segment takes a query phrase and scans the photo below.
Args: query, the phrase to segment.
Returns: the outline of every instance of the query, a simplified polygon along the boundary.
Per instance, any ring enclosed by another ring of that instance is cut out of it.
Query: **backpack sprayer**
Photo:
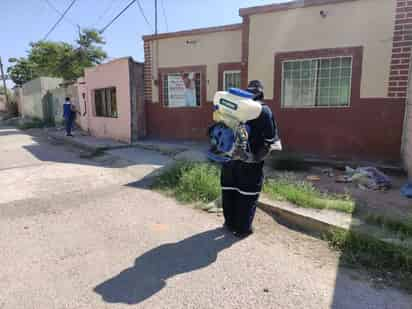
[[[213,120],[217,123],[208,129],[211,146],[208,155],[210,160],[218,162],[225,162],[231,160],[238,160],[247,161],[252,160],[248,139],[250,130],[246,122],[258,118],[262,111],[262,107],[260,103],[253,100],[255,94],[236,88],[232,88],[227,91],[221,91],[216,93],[214,97],[214,105]]]

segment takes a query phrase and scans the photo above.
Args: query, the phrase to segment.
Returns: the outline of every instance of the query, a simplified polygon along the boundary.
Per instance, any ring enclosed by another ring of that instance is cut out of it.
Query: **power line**
[[[157,0],[154,0],[155,8],[155,35],[159,34],[158,33],[158,9]]]
[[[54,4],[50,2],[52,1],[46,0],[43,1],[53,10],[58,14],[61,16],[62,15],[64,14],[57,8],[57,7],[53,5]],[[66,21],[75,27],[79,26],[77,25],[79,24],[77,24],[72,20],[70,18],[66,17]]]
[[[164,0],[161,0],[161,3],[163,14],[164,19],[166,28],[166,32],[170,31],[168,29],[168,22],[166,13],[164,5]]]
[[[57,21],[47,33],[43,39],[44,40],[46,40],[48,37],[54,30],[63,19],[67,13],[75,3],[78,0],[72,0],[72,2],[70,4],[63,13]]]
[[[151,24],[146,16],[142,6],[141,5],[140,1],[138,0],[137,1],[137,3],[141,14],[145,20],[146,23],[153,32],[153,28]]]
[[[115,3],[119,1],[120,0],[109,0],[109,4],[105,9],[102,14],[98,17],[92,26],[93,27],[97,26],[97,25],[109,12],[114,6]]]
[[[137,0],[132,0],[126,7],[111,20],[106,26],[102,28],[99,32],[101,34],[117,20],[130,6],[134,4]]]

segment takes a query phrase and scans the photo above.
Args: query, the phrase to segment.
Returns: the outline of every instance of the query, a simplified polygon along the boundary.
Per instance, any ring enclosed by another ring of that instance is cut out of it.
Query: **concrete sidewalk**
[[[115,141],[111,139],[93,137],[84,132],[78,131],[75,132],[73,137],[66,136],[65,131],[53,128],[46,131],[49,138],[77,147],[83,150],[95,153],[96,152],[112,149],[123,148],[130,147],[131,145],[126,143]]]
[[[130,144],[116,141],[110,139],[93,137],[84,132],[78,131],[71,137],[66,136],[64,130],[52,128],[47,130],[48,137],[57,141],[71,145],[92,153],[116,149],[129,148],[133,148],[138,147],[143,149],[155,151],[173,158],[176,160],[207,161],[206,153],[208,146],[206,143],[182,141],[173,141],[145,140],[138,141]],[[126,154],[128,155],[130,160],[130,154]]]

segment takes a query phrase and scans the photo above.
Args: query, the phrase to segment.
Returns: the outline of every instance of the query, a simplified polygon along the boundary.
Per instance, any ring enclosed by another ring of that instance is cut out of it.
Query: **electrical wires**
[[[72,0],[72,1],[69,6],[68,6],[60,17],[57,21],[51,28],[44,37],[43,40],[47,40],[47,39],[49,36],[60,23],[63,19],[67,13],[75,3],[78,0]]]

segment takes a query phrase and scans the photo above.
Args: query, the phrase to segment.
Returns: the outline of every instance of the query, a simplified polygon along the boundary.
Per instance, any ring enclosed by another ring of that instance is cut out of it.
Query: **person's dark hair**
[[[246,90],[251,93],[255,94],[254,100],[262,100],[264,99],[264,95],[263,88],[264,90],[263,84],[261,81],[257,80],[253,80],[251,81],[250,81],[248,86]]]
[[[66,97],[65,100],[66,101],[70,101],[70,97]]]

